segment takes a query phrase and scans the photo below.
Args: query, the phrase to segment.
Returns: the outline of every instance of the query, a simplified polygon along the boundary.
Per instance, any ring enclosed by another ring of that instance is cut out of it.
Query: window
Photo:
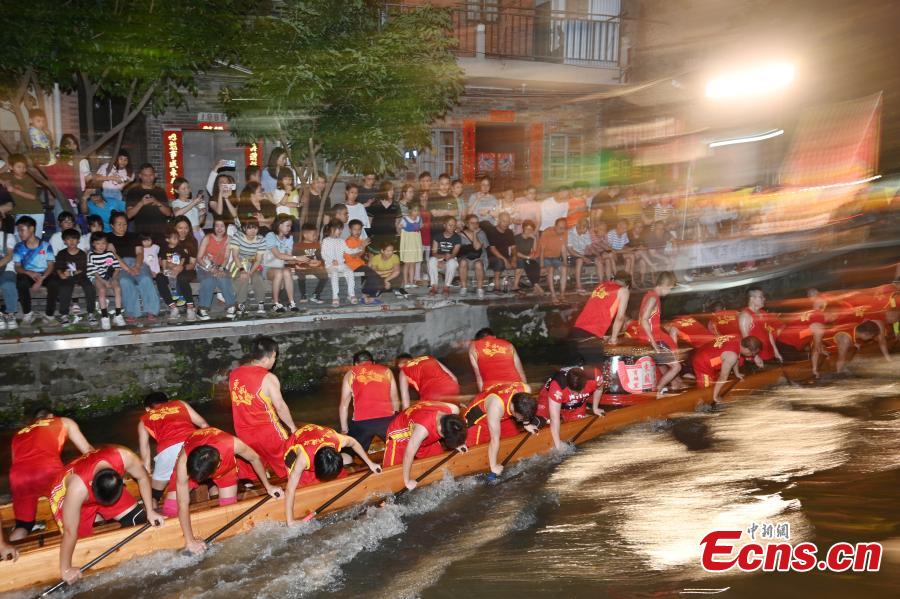
[[[449,129],[432,130],[432,147],[427,150],[421,151],[414,157],[410,157],[407,162],[410,169],[417,173],[425,171],[431,172],[435,180],[440,173],[446,173],[452,178],[458,178],[459,169],[458,164],[458,131]]]
[[[497,22],[499,14],[499,0],[466,0],[466,17],[468,21],[485,22]]]
[[[582,176],[582,136],[569,134],[550,134],[548,142],[548,150],[547,154],[549,174],[549,179],[570,179]]]

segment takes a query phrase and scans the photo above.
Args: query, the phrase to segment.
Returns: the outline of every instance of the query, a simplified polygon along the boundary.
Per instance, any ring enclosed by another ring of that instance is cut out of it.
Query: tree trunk
[[[123,115],[128,113],[130,111],[137,83],[137,79],[134,79],[130,87],[128,95],[126,99],[123,111]],[[121,147],[125,131],[127,129],[127,125],[119,131],[111,156],[113,161],[114,161]]]
[[[82,158],[94,153],[104,146],[115,136],[132,122],[141,113],[148,103],[156,89],[158,84],[155,83],[145,92],[141,99],[131,112],[124,114],[122,120],[88,147],[80,152],[76,157],[76,162]]]
[[[85,104],[86,132],[85,140],[89,144],[94,142],[96,136],[94,118],[94,87],[90,82],[86,75],[79,73],[79,79],[81,82],[81,86],[84,92]]]
[[[322,228],[325,206],[326,202],[330,199],[330,195],[334,185],[342,169],[343,162],[339,160],[336,166],[335,171],[330,181],[323,192],[323,196],[322,196],[316,223],[318,229]]]

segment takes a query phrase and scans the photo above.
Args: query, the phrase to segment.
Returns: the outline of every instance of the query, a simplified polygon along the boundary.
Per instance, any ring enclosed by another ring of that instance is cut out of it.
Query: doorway
[[[496,195],[508,188],[519,189],[528,184],[528,147],[527,128],[520,124],[478,123],[476,127],[475,144],[476,172],[477,177],[488,176],[492,181],[492,191]]]

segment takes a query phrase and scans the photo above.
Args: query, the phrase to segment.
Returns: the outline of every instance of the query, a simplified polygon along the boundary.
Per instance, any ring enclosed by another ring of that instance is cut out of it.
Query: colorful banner
[[[164,148],[165,188],[169,197],[175,197],[173,182],[179,177],[183,176],[183,147],[182,132],[179,130],[163,130]]]
[[[261,157],[263,149],[263,143],[261,141],[245,146],[245,167],[254,166],[260,166]]]
[[[475,140],[476,132],[476,120],[464,120],[462,132],[461,167],[462,182],[466,184],[470,184],[475,182],[476,170]]]

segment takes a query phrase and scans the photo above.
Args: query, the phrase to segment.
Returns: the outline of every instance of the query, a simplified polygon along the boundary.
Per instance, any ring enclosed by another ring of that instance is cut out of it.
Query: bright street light
[[[773,62],[749,69],[715,77],[706,85],[706,97],[713,99],[737,98],[764,95],[783,89],[793,81],[795,75],[794,66],[786,62]]]

